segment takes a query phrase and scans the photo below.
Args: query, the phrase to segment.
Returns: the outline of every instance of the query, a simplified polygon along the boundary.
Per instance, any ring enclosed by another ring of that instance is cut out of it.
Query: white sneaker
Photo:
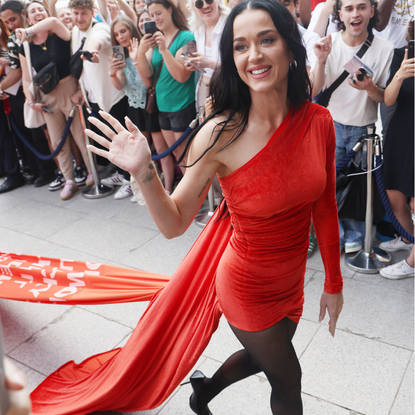
[[[101,180],[101,184],[108,186],[119,186],[123,185],[124,176],[116,172],[116,173],[109,177]]]
[[[130,200],[130,202],[134,203],[138,203],[137,202],[136,196],[133,196]]]
[[[407,243],[403,241],[401,236],[400,236],[395,239],[390,241],[383,242],[378,246],[382,249],[388,252],[395,252],[401,250],[408,250],[412,249],[412,244],[408,242],[409,243]]]
[[[408,264],[406,260],[402,260],[402,261],[384,268],[380,270],[380,275],[385,278],[394,280],[406,278],[410,277],[414,277],[415,269]]]
[[[133,193],[131,187],[130,182],[124,179],[122,184],[119,190],[115,193],[114,198],[114,199],[119,200],[127,198],[127,197],[131,197]]]
[[[346,242],[345,245],[345,253],[347,254],[357,252],[361,250],[363,248],[361,243],[357,242],[352,242],[350,243]]]

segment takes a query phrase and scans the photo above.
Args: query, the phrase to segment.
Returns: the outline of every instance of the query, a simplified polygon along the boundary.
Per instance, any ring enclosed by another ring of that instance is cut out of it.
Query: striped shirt
[[[16,69],[20,68],[19,49],[19,45],[16,38],[15,32],[12,31],[8,39],[8,44],[7,42],[8,50],[8,55],[10,62],[10,68],[15,69]]]

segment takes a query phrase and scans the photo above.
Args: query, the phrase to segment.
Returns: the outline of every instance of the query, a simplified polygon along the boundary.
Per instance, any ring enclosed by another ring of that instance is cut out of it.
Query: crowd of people
[[[1,7],[0,59],[2,75],[0,90],[4,111],[0,111],[1,124],[0,138],[1,142],[0,173],[7,178],[0,188],[0,193],[12,190],[25,184],[48,185],[51,191],[61,190],[60,195],[63,200],[70,199],[80,186],[94,184],[79,116],[75,114],[66,142],[54,159],[40,160],[9,130],[5,113],[8,107],[19,131],[40,154],[48,155],[55,150],[62,138],[68,116],[74,104],[85,104],[101,121],[100,110],[107,111],[124,126],[126,114],[145,136],[154,153],[163,153],[177,141],[198,113],[204,115],[205,105],[210,108],[209,87],[214,71],[220,64],[219,43],[224,25],[230,10],[237,2],[225,4],[223,0],[191,1],[156,0],[136,1],[130,5],[124,0],[72,0],[66,5],[57,9],[55,0],[48,3],[40,0],[24,4],[17,0],[7,0]],[[363,77],[358,69],[334,90],[327,106],[334,119],[337,139],[336,164],[366,131],[367,126],[377,121],[380,103],[385,151],[385,179],[391,203],[406,230],[412,234],[411,213],[406,198],[413,198],[413,115],[410,96],[405,98],[408,104],[399,104],[406,89],[411,93],[413,58],[404,53],[413,37],[414,1],[408,1],[402,6],[392,0],[366,1],[361,4],[356,1],[333,1],[319,2],[290,0],[282,2],[297,21],[307,54],[307,65],[312,85],[312,95],[317,103],[321,92],[329,88],[344,71],[343,66],[358,53],[367,38],[371,46],[362,53],[361,60],[370,73]],[[129,172],[121,170],[99,156],[96,162],[102,184],[120,187],[113,198],[137,200],[132,191]],[[341,245],[348,255],[359,251],[364,243],[364,223],[347,214],[340,214]],[[178,169],[177,164],[186,146],[183,142],[172,152],[160,160],[158,165],[163,173],[165,191],[171,195],[175,183],[184,175],[187,158],[185,153]],[[39,88],[33,89],[33,76],[46,68],[47,76],[53,69],[57,81],[52,90],[45,93]],[[382,243],[386,250],[411,249],[410,242],[399,236],[395,241]],[[36,128],[28,128],[24,116],[35,110],[44,122]],[[313,253],[317,242],[312,223],[310,227],[309,256]],[[29,68],[22,42],[28,40],[33,72]],[[406,264],[399,265],[413,276],[413,260],[410,255]],[[122,46],[123,54],[114,56],[112,46]],[[382,276],[391,277],[397,271],[393,268],[382,272]],[[392,98],[384,91],[389,83],[394,90]],[[150,108],[156,94],[157,109]],[[392,130],[387,133],[393,115]],[[54,68],[48,70],[50,62],[55,63]],[[216,194],[219,187],[216,180],[214,184]]]
[[[182,234],[198,211],[216,174],[231,215],[234,233],[216,270],[216,294],[222,310],[245,349],[231,357],[210,380],[197,372],[190,378],[194,391],[189,404],[195,413],[210,414],[207,404],[227,386],[262,370],[272,385],[271,407],[274,414],[301,414],[301,370],[291,343],[302,309],[305,262],[316,244],[314,224],[327,275],[321,302],[323,318],[327,308],[332,336],[343,302],[339,261],[341,248],[350,256],[363,249],[365,225],[352,211],[337,212],[335,191],[336,167],[377,119],[381,104],[384,156],[384,184],[395,215],[409,235],[414,233],[411,212],[414,208],[414,1],[399,3],[392,0],[329,0],[320,3],[309,0],[254,0],[226,4],[221,0],[148,0],[130,5],[123,0],[69,0],[67,7],[56,9],[56,2],[7,0],[1,7],[0,63],[5,76],[0,83],[4,110],[9,100],[11,113],[20,130],[40,153],[57,149],[74,103],[85,106],[93,113],[87,133],[95,142],[89,149],[95,153],[103,184],[119,186],[115,199],[134,198],[131,185],[133,176],[159,229],[168,238]],[[5,112],[0,110],[0,160],[6,179],[0,189],[1,194],[31,182],[38,187],[49,183],[49,190],[61,189],[60,198],[69,200],[81,185],[92,185],[93,181],[79,113],[75,113],[68,139],[53,160],[39,160],[9,133]],[[414,277],[414,248],[408,239],[398,236],[380,245],[387,251],[409,250],[409,258],[381,270],[382,277],[394,279]],[[181,137],[198,112],[207,118],[194,134],[159,162],[165,183],[158,181],[150,153],[163,153]],[[28,128],[28,119],[36,113],[44,118],[37,128]],[[365,168],[361,153],[350,163]],[[183,177],[172,196],[177,176]]]

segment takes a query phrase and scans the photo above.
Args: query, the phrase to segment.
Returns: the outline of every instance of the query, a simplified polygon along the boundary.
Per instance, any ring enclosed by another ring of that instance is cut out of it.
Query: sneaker
[[[380,270],[380,275],[385,278],[394,280],[406,278],[410,277],[414,277],[415,268],[411,267],[406,260],[402,260],[402,261],[384,268]]]
[[[101,184],[109,186],[120,186],[123,184],[124,176],[116,172],[116,173],[109,177],[101,180]]]
[[[317,245],[317,240],[315,236],[310,235],[309,238],[309,244],[307,258],[309,258],[313,253]]]
[[[85,185],[86,181],[86,177],[87,175],[85,171],[82,167],[76,167],[74,176],[75,184],[76,182],[77,186],[81,186]]]
[[[407,243],[403,241],[401,236],[400,236],[395,239],[391,240],[392,241],[382,242],[379,246],[380,248],[388,252],[394,252],[402,250],[408,250],[412,249],[412,243]]]
[[[60,196],[62,200],[66,200],[70,199],[73,195],[78,189],[77,185],[71,180],[68,180],[64,185],[64,187],[60,194]]]
[[[114,199],[119,200],[129,197],[133,194],[132,191],[131,187],[130,182],[124,179],[123,182],[123,183],[119,190],[115,193],[114,198]]]
[[[114,164],[110,163],[99,173],[99,178],[102,179],[107,178],[113,175],[117,172],[117,168]]]
[[[363,247],[361,243],[357,242],[346,242],[345,245],[345,253],[347,254],[356,252],[360,251]]]
[[[62,173],[61,174],[60,170],[57,176],[53,182],[48,186],[48,190],[51,191],[55,191],[60,189],[64,186],[65,180]]]
[[[136,196],[133,196],[130,200],[130,202],[135,203],[137,203],[137,199]]]
[[[89,173],[86,178],[86,185],[89,187],[95,184],[94,177],[93,179],[93,174],[91,173]]]

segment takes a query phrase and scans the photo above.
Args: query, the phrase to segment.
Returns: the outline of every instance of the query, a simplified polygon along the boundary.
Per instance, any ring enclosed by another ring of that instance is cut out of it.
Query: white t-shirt
[[[313,68],[317,60],[314,51],[314,44],[320,40],[320,38],[318,34],[309,30],[303,29],[305,28],[299,27],[304,47],[306,48],[307,54],[307,60],[306,64],[311,68]]]
[[[356,89],[349,85],[347,78],[332,94],[328,107],[334,120],[344,125],[357,126],[365,126],[376,122],[378,104],[370,98],[366,91],[361,91]],[[384,89],[389,76],[389,72],[394,50],[394,45],[390,42],[375,35],[372,44],[361,59],[374,72],[373,79],[373,83]],[[330,86],[341,74],[344,70],[343,66],[355,56],[362,45],[351,47],[346,44],[342,38],[342,32],[332,33],[332,50],[328,57],[325,69],[325,84],[324,89]]]
[[[325,4],[325,2],[324,2],[317,4],[311,15],[311,19],[308,28],[309,31],[313,31],[314,28],[317,22],[323,8]],[[337,28],[337,24],[332,22],[332,16],[331,14],[327,22],[328,25],[326,29],[326,35],[330,33],[335,33],[338,31]]]
[[[391,13],[391,17],[389,23],[387,27],[384,31],[386,32],[385,38],[390,41],[394,44],[395,48],[399,48],[403,47],[407,45],[406,36],[407,38],[408,29],[410,21],[414,18],[414,0],[396,0]]]

